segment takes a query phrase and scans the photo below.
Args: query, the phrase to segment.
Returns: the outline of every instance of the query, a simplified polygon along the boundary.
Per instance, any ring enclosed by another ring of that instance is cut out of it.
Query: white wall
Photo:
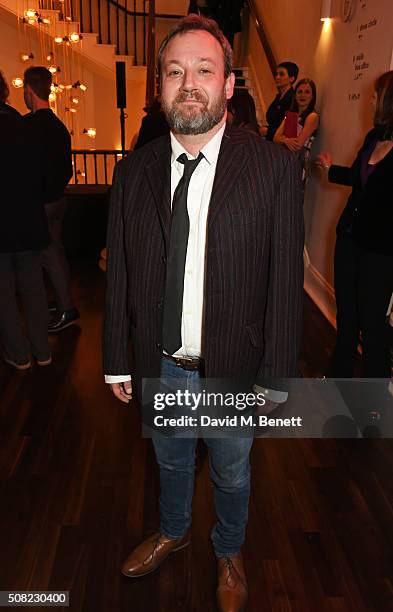
[[[332,21],[324,25],[320,20],[321,0],[256,0],[269,38],[278,61],[293,60],[300,66],[300,77],[310,77],[316,82],[318,91],[317,105],[321,115],[321,124],[313,151],[314,157],[320,149],[332,152],[335,163],[350,164],[367,130],[373,125],[369,103],[375,77],[390,69],[393,45],[393,0],[353,0],[354,14],[350,23],[343,23],[340,18],[342,0],[332,0]],[[348,195],[347,188],[331,185],[316,171],[309,181],[305,202],[306,244],[311,264],[306,276],[309,290],[328,316],[332,318],[333,253],[335,237],[335,227]],[[370,64],[364,70],[355,70],[355,65]],[[355,60],[362,53],[365,57],[361,60]]]

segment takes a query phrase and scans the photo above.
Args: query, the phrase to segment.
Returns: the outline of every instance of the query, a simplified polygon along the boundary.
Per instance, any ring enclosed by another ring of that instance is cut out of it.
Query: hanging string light
[[[48,69],[51,73],[53,75],[61,72],[61,70],[59,66],[56,67],[52,65],[48,67]]]
[[[96,128],[84,128],[82,133],[87,135],[89,137],[93,139],[96,137]]]
[[[81,39],[82,41],[82,35],[76,32],[73,32],[68,35],[68,38],[71,43],[78,43]]]
[[[12,80],[12,85],[16,88],[21,88],[23,85],[23,79],[21,77],[17,77]]]
[[[31,25],[38,23],[39,15],[39,13],[33,9],[28,9],[24,11],[24,15],[23,22],[26,23],[26,22]]]
[[[54,55],[53,51],[51,51],[47,54],[46,59],[49,63],[50,62],[54,59]]]
[[[30,60],[34,59],[34,56],[32,52],[28,53],[30,54],[24,53],[22,53],[20,57],[20,58],[22,62],[26,62]]]
[[[78,88],[82,90],[82,91],[86,91],[87,89],[86,85],[85,85],[78,80],[72,85],[73,88],[78,89]]]

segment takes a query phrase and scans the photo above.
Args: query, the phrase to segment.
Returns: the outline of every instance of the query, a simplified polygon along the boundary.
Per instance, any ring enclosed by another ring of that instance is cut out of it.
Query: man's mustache
[[[196,91],[194,92],[179,92],[174,101],[175,103],[179,103],[187,101],[193,101],[200,102],[206,104],[207,101],[206,98],[201,92]]]

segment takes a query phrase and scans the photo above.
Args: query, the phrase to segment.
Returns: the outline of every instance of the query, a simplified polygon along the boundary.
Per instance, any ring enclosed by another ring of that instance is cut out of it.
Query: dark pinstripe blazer
[[[286,150],[242,129],[227,127],[221,145],[209,209],[207,228],[204,310],[203,349],[206,377],[258,376],[264,380],[276,377],[296,376],[302,308],[303,262],[303,220],[300,169],[295,156]],[[162,311],[165,283],[166,261],[171,219],[170,194],[171,149],[169,135],[154,141],[125,158],[116,166],[111,199],[107,246],[107,293],[104,332],[104,372],[111,375],[132,373],[139,380],[141,376],[159,377],[162,351]],[[129,365],[127,347],[130,336],[133,356]]]

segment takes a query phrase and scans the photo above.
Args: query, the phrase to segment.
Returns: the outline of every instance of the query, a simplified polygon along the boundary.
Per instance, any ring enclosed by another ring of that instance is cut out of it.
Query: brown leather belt
[[[164,358],[174,363],[179,367],[183,369],[188,371],[192,371],[201,370],[204,360],[201,358],[197,358],[175,357],[167,354],[163,354]]]

